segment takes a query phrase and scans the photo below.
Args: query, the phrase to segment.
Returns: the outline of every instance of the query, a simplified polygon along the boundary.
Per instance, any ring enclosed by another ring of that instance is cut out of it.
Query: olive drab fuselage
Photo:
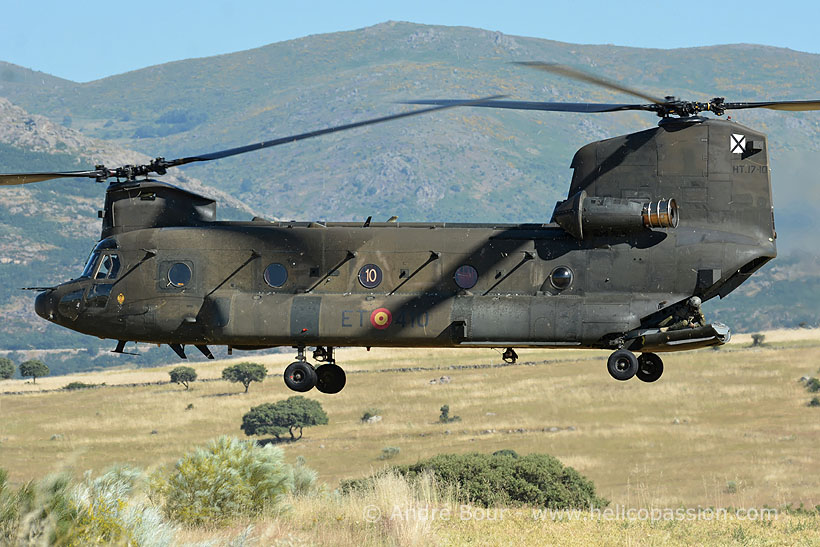
[[[212,200],[158,182],[141,180],[111,185],[107,193],[102,238],[84,276],[39,294],[35,308],[44,318],[77,331],[104,338],[165,344],[224,345],[247,349],[277,346],[400,346],[587,347],[647,349],[669,351],[722,343],[721,336],[693,334],[689,343],[668,344],[655,327],[694,294],[704,300],[726,295],[776,254],[766,137],[734,122],[704,118],[665,119],[655,128],[590,144],[576,152],[568,200],[555,209],[562,222],[516,225],[439,223],[218,222]],[[680,223],[666,227],[610,223],[593,205],[621,207],[624,213],[674,199]],[[571,200],[583,192],[593,201]]]

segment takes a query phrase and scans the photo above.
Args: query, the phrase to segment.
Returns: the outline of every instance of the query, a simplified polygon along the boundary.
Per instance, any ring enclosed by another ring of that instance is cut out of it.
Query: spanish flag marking
[[[387,328],[392,322],[392,313],[388,309],[384,308],[378,308],[371,313],[370,320],[372,325],[377,329],[383,330]]]

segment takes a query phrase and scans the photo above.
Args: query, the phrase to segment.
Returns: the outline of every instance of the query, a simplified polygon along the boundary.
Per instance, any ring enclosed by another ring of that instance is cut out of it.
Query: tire
[[[302,392],[310,391],[317,384],[317,374],[313,366],[304,361],[296,361],[287,366],[284,372],[284,380],[287,387],[293,391]]]
[[[328,394],[334,394],[340,392],[346,384],[346,374],[342,368],[335,364],[330,363],[319,366],[316,370],[317,380],[316,387],[320,392]]]
[[[638,368],[636,375],[639,380],[649,383],[657,381],[661,376],[663,372],[663,363],[661,358],[657,355],[653,353],[643,353],[638,358]]]
[[[612,353],[608,359],[607,364],[608,371],[613,378],[620,381],[625,381],[634,377],[638,370],[638,361],[636,357],[631,351],[622,349]]]

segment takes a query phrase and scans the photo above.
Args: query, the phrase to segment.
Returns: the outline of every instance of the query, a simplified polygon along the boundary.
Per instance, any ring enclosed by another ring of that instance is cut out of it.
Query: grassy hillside
[[[522,354],[523,365],[503,367],[489,350],[431,351],[350,350],[339,353],[339,362],[349,370],[348,385],[338,397],[310,392],[327,410],[331,425],[306,429],[303,440],[285,447],[290,460],[302,454],[332,486],[340,479],[361,476],[381,464],[378,458],[384,446],[398,446],[402,452],[390,463],[408,463],[444,450],[458,452],[511,448],[521,453],[549,452],[593,479],[604,497],[623,503],[642,498],[669,505],[750,505],[794,503],[818,504],[816,473],[820,462],[815,451],[820,434],[816,409],[805,406],[810,397],[797,379],[819,373],[820,333],[806,330],[781,339],[770,334],[767,347],[752,349],[744,338],[722,349],[666,355],[664,376],[656,385],[612,380],[605,371],[605,353],[592,351],[529,351]],[[292,356],[265,357],[271,377],[242,394],[242,387],[216,379],[226,362],[196,364],[201,379],[188,390],[167,383],[167,368],[39,379],[36,385],[13,379],[2,383],[3,392],[23,390],[25,394],[1,396],[3,421],[0,431],[2,460],[16,482],[62,468],[101,470],[116,461],[144,466],[165,465],[192,446],[220,434],[240,434],[241,415],[252,406],[290,396],[279,375]],[[53,391],[73,380],[107,386],[75,392]],[[439,407],[445,404],[463,420],[458,424],[438,424]],[[383,421],[365,426],[358,420],[368,407],[380,408]],[[728,480],[742,485],[736,493],[726,493]],[[429,383],[447,375],[451,383]],[[408,367],[423,367],[418,371],[399,371]]]

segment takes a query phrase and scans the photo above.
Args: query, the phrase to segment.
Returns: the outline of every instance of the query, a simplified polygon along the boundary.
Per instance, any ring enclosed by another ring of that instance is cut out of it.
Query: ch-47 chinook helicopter
[[[340,392],[346,373],[335,363],[334,347],[505,347],[504,360],[516,361],[515,348],[609,348],[608,371],[617,380],[657,381],[664,368],[658,353],[725,344],[730,335],[727,326],[702,322],[698,301],[728,294],[777,254],[765,135],[736,123],[697,115],[703,111],[721,115],[728,109],[819,110],[820,101],[725,102],[719,97],[706,103],[657,98],[567,67],[542,63],[521,63],[638,96],[649,104],[603,104],[508,101],[499,99],[414,101],[432,107],[173,161],[159,158],[146,165],[84,171],[0,175],[0,185],[21,184],[63,177],[81,177],[110,182],[106,193],[101,236],[80,277],[38,293],[34,309],[44,319],[86,334],[119,341],[114,352],[123,352],[127,341],[167,344],[183,359],[186,346],[194,346],[211,359],[210,344],[243,351],[291,345],[298,356],[284,371],[286,386],[297,391]],[[662,118],[655,128],[588,144],[576,152],[568,198],[556,204],[550,224],[477,224],[370,222],[220,222],[215,219],[215,201],[147,177],[172,167],[221,158],[334,132],[445,108],[469,106],[588,113],[636,110],[655,112]],[[305,356],[311,346],[314,360],[324,363],[314,369]]]

